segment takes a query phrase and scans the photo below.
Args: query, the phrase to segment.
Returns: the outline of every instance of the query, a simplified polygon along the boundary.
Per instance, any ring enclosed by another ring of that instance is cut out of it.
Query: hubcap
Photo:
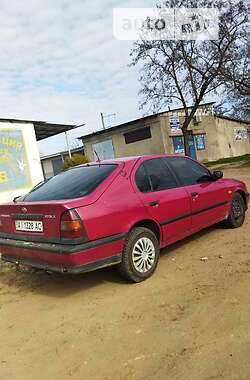
[[[237,219],[241,217],[242,213],[242,206],[238,200],[234,200],[232,206],[232,212],[235,219]]]
[[[146,237],[141,237],[135,244],[133,250],[132,256],[133,262],[135,269],[139,272],[144,273],[150,270],[153,266],[155,259],[155,248],[153,243],[150,239]]]

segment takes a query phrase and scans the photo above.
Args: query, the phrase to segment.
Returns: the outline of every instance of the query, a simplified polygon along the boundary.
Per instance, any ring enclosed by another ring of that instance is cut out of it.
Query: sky
[[[114,7],[150,7],[156,4],[154,0],[131,0],[126,1],[114,0],[11,0],[0,0],[1,11],[0,38],[1,59],[0,64],[0,117],[40,120],[51,122],[77,125],[85,123],[85,126],[69,132],[70,145],[74,146],[76,142],[76,137],[101,129],[100,111],[106,114],[117,114],[113,124],[117,124],[142,116],[144,111],[139,110],[139,100],[138,93],[140,86],[138,82],[138,67],[128,67],[130,60],[129,53],[132,46],[132,41],[117,41],[113,35],[112,12]],[[42,155],[50,154],[65,149],[66,145],[64,134],[39,142],[39,150]]]

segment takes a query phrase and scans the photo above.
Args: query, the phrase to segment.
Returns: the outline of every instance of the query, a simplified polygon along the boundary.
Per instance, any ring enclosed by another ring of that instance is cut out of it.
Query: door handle
[[[149,201],[149,206],[151,206],[151,207],[159,205],[159,202],[157,201],[151,201],[150,203]]]
[[[198,192],[192,192],[191,195],[193,198],[197,197],[198,196]]]

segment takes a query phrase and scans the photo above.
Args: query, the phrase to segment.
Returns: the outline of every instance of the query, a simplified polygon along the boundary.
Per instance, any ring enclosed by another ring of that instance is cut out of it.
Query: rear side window
[[[29,193],[24,197],[23,201],[28,202],[59,200],[76,198],[88,195],[92,192],[113,172],[117,165],[113,164],[107,164],[103,165],[94,165],[77,167],[61,173],[49,180]]]
[[[151,191],[151,187],[149,179],[145,170],[145,168],[143,164],[142,164],[137,171],[135,177],[135,181],[137,186],[140,191],[144,193],[149,192]]]
[[[165,164],[160,157],[155,159],[151,159],[144,162],[145,169],[149,178],[151,185],[153,191],[157,191],[169,189],[177,187],[177,184],[175,179],[169,168]]]
[[[171,166],[178,177],[181,183],[185,186],[200,183],[201,179],[205,177],[211,177],[210,171],[198,163],[191,160],[187,158],[181,157],[167,157],[163,159]]]
[[[137,172],[135,177],[136,183],[138,187],[141,192],[158,191],[165,190],[177,187],[177,183],[173,175],[169,169],[164,163],[161,158],[154,158],[156,159],[151,159],[144,162],[140,167]]]

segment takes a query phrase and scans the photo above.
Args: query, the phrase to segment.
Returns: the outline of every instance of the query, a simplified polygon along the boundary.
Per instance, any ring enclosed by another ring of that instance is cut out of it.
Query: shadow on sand
[[[131,284],[125,280],[123,280],[115,266],[97,270],[95,271],[84,274],[72,275],[52,273],[47,273],[43,271],[37,271],[30,269],[18,269],[13,265],[0,262],[0,289],[6,287],[10,288],[23,293],[35,292],[46,295],[50,297],[67,297],[74,293],[83,292],[95,287],[103,286],[104,284],[111,283],[117,284],[119,286],[129,286]],[[161,253],[161,265],[163,265],[172,257],[176,250],[200,238],[204,238],[223,226],[217,225],[208,228],[163,249]]]

